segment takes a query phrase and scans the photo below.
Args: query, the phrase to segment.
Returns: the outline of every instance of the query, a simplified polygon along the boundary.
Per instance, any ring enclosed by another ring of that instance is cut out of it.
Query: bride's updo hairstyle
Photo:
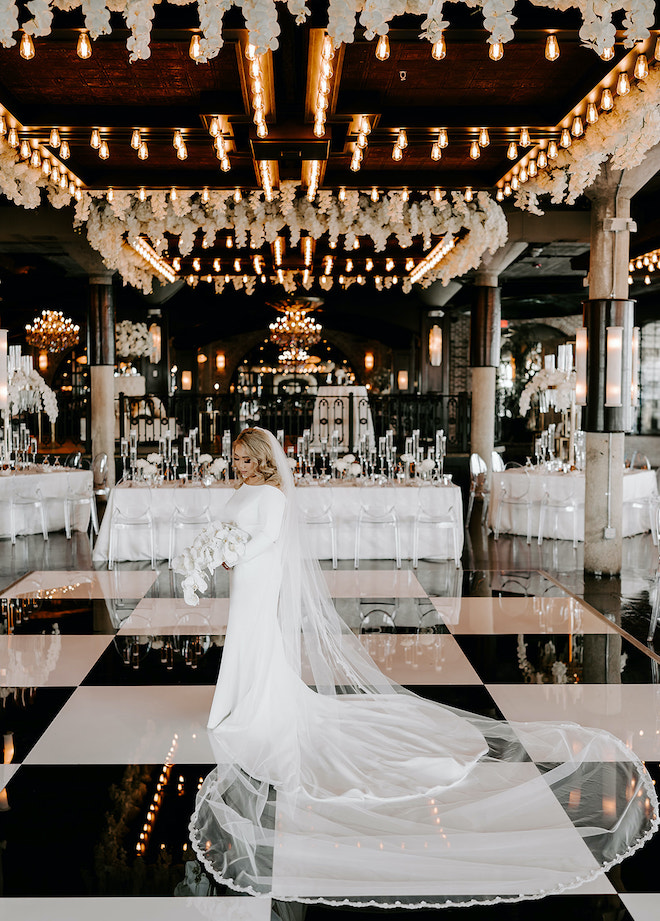
[[[266,484],[281,488],[282,483],[266,432],[258,428],[247,428],[240,433],[234,442],[234,446],[241,445],[246,449],[251,459],[257,462],[257,473],[263,477]]]

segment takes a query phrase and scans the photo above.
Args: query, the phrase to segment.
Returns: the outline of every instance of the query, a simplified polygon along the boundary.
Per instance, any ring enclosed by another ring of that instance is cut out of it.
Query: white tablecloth
[[[64,500],[68,490],[79,493],[92,486],[93,478],[92,471],[62,468],[50,466],[7,474],[0,474],[0,501],[5,509],[0,526],[0,538],[10,537],[8,504],[12,493],[22,497],[36,497],[37,488],[46,502],[48,531],[64,530]],[[42,533],[41,518],[39,510],[31,506],[26,508],[18,504],[15,513],[18,534]],[[73,507],[72,522],[72,529],[85,531],[89,523],[89,505],[77,505]]]
[[[330,506],[336,526],[339,558],[349,559],[354,556],[357,519],[361,503],[383,507],[394,505],[399,521],[401,552],[403,558],[412,558],[413,521],[419,504],[448,512],[452,508],[458,522],[459,551],[463,544],[462,507],[461,490],[456,486],[386,486],[327,485],[323,486],[300,486],[295,491],[301,510]],[[112,513],[115,508],[132,516],[146,504],[150,507],[154,522],[156,559],[168,558],[170,522],[176,507],[182,510],[198,508],[206,492],[212,520],[221,521],[225,504],[231,494],[231,488],[217,483],[205,490],[202,486],[175,486],[166,484],[156,489],[138,485],[130,487],[122,484],[112,490],[94,551],[94,560],[107,560],[109,554]],[[395,559],[393,529],[385,525],[369,525],[362,528],[360,557],[364,559]],[[419,556],[443,559],[453,558],[453,546],[450,531],[423,524],[420,530]],[[143,528],[132,531],[123,530],[116,555],[119,560],[149,559],[149,537]],[[313,553],[320,559],[331,558],[331,546],[329,525],[310,526]]]
[[[518,496],[523,491],[519,485],[522,477],[529,477],[529,496],[532,501],[532,535],[538,536],[540,507],[544,495],[547,491],[554,501],[568,500],[572,495],[584,508],[585,484],[584,472],[553,473],[535,469],[515,468],[492,475],[492,492],[489,510],[489,526],[494,529],[503,489],[507,489],[508,494]],[[647,500],[657,494],[657,483],[655,471],[650,470],[625,471],[623,485],[623,537],[629,536],[649,530],[650,524],[648,513]],[[502,533],[527,534],[527,512],[524,503],[516,506],[506,502],[502,507],[500,529]],[[546,518],[544,537],[556,537],[573,540],[573,523],[571,515],[559,513],[557,517],[557,528],[555,534],[555,514],[554,509]],[[578,525],[578,540],[584,541],[584,515],[583,510]]]

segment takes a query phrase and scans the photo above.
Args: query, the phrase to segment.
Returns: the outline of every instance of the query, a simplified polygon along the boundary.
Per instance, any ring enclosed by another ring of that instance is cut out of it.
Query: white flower
[[[360,463],[355,462],[348,465],[348,469],[347,471],[350,476],[359,476],[362,472],[362,468]]]
[[[400,456],[401,463],[414,463],[415,461],[415,456],[409,453],[405,453]]]
[[[116,352],[119,358],[150,356],[152,350],[151,336],[145,323],[136,323],[126,320],[117,324],[115,331]]]
[[[224,471],[228,469],[228,461],[223,457],[217,457],[211,464],[209,470],[214,476],[219,477]]]
[[[42,408],[48,416],[51,423],[55,422],[59,414],[56,395],[34,368],[27,375],[23,369],[18,368],[11,373],[8,379],[8,389],[7,394],[10,413],[14,415],[24,411],[35,412]]]
[[[337,459],[331,463],[332,468],[333,468],[340,472],[344,472],[348,469],[348,465],[345,460],[341,459]]]
[[[558,370],[549,370],[544,368],[536,372],[526,385],[520,398],[519,407],[521,415],[525,416],[529,411],[532,398],[543,392],[551,394],[554,407],[558,412],[565,412],[570,408],[575,395],[575,385],[576,377],[575,372],[565,372]]]
[[[344,455],[345,456],[341,459],[348,465],[350,465],[354,463],[355,459],[355,455],[351,453],[348,454]]]
[[[422,473],[429,473],[434,470],[436,465],[434,460],[428,458],[423,460],[419,466]]]
[[[201,454],[199,457],[199,464],[201,465],[211,463],[212,459],[211,455],[204,453],[206,454]]]
[[[202,530],[191,546],[185,549],[182,554],[173,561],[175,571],[186,576],[182,582],[186,604],[196,606],[199,602],[196,592],[207,590],[207,581],[203,571],[208,570],[209,574],[223,564],[233,568],[244,554],[250,535],[232,523],[221,523],[217,525],[212,525]]]
[[[162,463],[163,459],[162,455],[158,453],[149,453],[147,456],[147,460],[150,464],[159,465]]]
[[[297,462],[295,458],[291,457],[287,457],[287,462],[291,470],[295,470],[297,466]]]
[[[136,466],[139,471],[146,477],[155,475],[159,469],[147,460],[141,458],[137,460]]]

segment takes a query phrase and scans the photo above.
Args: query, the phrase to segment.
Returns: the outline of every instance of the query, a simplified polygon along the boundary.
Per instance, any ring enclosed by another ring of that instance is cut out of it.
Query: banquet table
[[[580,510],[577,531],[578,540],[584,541],[584,520],[585,474],[579,471],[565,473],[534,468],[514,468],[497,473],[493,473],[488,523],[494,529],[502,496],[506,491],[509,496],[519,496],[523,490],[520,478],[528,477],[529,486],[528,495],[532,505],[532,535],[538,536],[540,511],[543,497],[547,493],[553,502],[569,504],[571,498],[579,504]],[[623,537],[650,530],[649,505],[657,495],[656,473],[652,470],[625,470],[623,482]],[[521,502],[516,505],[506,501],[502,506],[500,529],[501,533],[527,534],[527,506]],[[544,528],[544,537],[555,537],[573,540],[573,524],[571,516],[560,511],[555,518],[554,509]]]
[[[402,558],[412,558],[414,518],[419,507],[433,507],[456,516],[460,552],[463,544],[462,507],[461,489],[453,484],[439,485],[361,485],[349,481],[335,485],[301,485],[296,488],[296,499],[306,518],[326,508],[330,508],[336,529],[338,558],[349,559],[354,557],[357,520],[361,505],[381,508],[393,506],[397,513]],[[94,561],[105,561],[109,556],[113,511],[135,516],[135,509],[150,508],[153,521],[156,559],[168,559],[170,523],[176,508],[185,513],[208,503],[212,521],[222,521],[224,507],[231,494],[232,486],[218,482],[208,487],[194,484],[183,485],[166,483],[154,489],[138,483],[132,485],[120,484],[111,491],[107,507],[94,550]],[[362,527],[360,556],[364,559],[394,559],[393,529],[385,525],[371,525]],[[422,524],[420,531],[419,554],[421,558],[453,559],[452,535],[449,530]],[[143,529],[123,530],[117,549],[117,560],[133,560],[150,559],[150,538]],[[321,559],[331,558],[330,526],[309,526],[313,554]],[[432,497],[432,501],[425,501],[426,496]]]
[[[51,466],[36,465],[25,470],[0,472],[0,502],[8,505],[12,495],[18,497],[19,501],[15,508],[17,531],[19,535],[42,533],[41,518],[39,510],[33,506],[22,506],[20,498],[36,498],[38,489],[46,503],[48,531],[64,530],[64,500],[68,493],[82,494],[91,489],[93,484],[93,471]],[[75,504],[72,508],[71,526],[74,530],[85,531],[89,525],[90,508],[89,504]],[[0,525],[0,538],[10,538],[9,517],[7,512]]]

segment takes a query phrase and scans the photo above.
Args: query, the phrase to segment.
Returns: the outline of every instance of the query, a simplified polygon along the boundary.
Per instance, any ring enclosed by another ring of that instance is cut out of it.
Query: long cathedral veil
[[[273,720],[258,723],[263,743],[257,751],[223,735],[222,724],[210,734],[217,765],[201,786],[190,825],[191,840],[198,857],[214,879],[236,890],[292,901],[386,907],[449,907],[521,901],[576,888],[625,858],[647,840],[658,828],[658,801],[651,778],[638,757],[615,736],[568,722],[511,723],[429,701],[402,687],[381,671],[336,611],[297,510],[293,478],[285,454],[272,433],[267,434],[287,502],[281,531],[282,573],[278,610],[283,662],[273,649],[274,666],[264,690]]]

